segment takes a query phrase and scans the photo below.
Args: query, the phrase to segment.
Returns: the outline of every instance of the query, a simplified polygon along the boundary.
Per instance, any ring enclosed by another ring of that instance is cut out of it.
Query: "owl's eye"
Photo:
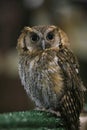
[[[51,32],[49,32],[46,37],[48,41],[49,40],[53,40],[54,36],[55,35]]]
[[[35,33],[31,34],[31,39],[33,42],[37,42],[39,40],[39,36]]]

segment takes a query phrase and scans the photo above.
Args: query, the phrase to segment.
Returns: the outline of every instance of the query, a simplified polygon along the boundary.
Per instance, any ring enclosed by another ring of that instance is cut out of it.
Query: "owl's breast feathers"
[[[22,56],[19,62],[19,71],[21,79],[25,89],[26,89],[27,93],[29,93],[31,97],[35,102],[37,106],[50,107],[48,108],[53,107],[55,110],[58,106],[58,101],[64,92],[64,85],[63,80],[62,73],[61,69],[58,64],[58,59],[57,54],[54,48],[52,51],[51,49],[47,49],[46,51],[40,51],[22,55]],[[21,71],[22,70],[24,71]]]

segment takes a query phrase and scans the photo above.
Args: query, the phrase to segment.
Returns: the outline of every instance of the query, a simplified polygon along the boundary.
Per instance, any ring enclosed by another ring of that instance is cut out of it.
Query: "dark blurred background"
[[[77,56],[79,60],[80,66],[80,71],[82,79],[86,87],[87,85],[87,1],[85,0],[0,0],[0,113],[5,112],[14,111],[18,111],[32,109],[34,105],[32,103],[27,97],[22,85],[21,84],[18,74],[18,57],[16,48],[17,40],[18,36],[19,37],[20,33],[24,26],[29,26],[45,24],[54,24],[58,26],[64,30],[67,34],[68,35],[71,42],[71,46]]]

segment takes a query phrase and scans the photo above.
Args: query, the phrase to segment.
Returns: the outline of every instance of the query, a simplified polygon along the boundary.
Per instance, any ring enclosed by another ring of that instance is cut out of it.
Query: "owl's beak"
[[[41,46],[44,51],[45,48],[45,41],[43,39],[42,42]]]

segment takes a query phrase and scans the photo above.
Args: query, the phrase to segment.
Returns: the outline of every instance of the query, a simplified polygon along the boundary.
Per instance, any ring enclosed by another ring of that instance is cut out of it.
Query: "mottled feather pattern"
[[[55,56],[55,59],[54,56],[56,53],[54,51],[54,55],[50,52],[49,56],[47,52],[45,52],[43,53],[41,55],[41,53],[34,58],[29,58],[33,56],[27,57],[25,59],[24,55],[20,60],[19,62],[23,61],[19,67],[20,77],[26,77],[24,78],[26,79],[22,78],[22,83],[25,87],[26,90],[29,96],[29,92],[34,101],[36,101],[36,105],[40,107],[45,107],[50,108],[53,104],[54,109],[56,109],[58,102],[59,99],[57,99],[61,96],[63,89],[63,80],[61,76],[59,76],[61,73],[60,67],[58,65],[58,58]],[[56,93],[56,91],[60,94],[58,96]],[[59,80],[59,84],[58,83],[56,80],[56,79]],[[59,90],[56,90],[58,88],[58,84],[60,87],[59,86]],[[22,67],[27,66],[24,68]],[[47,97],[46,98],[46,99],[43,98]],[[33,88],[32,86],[33,83]],[[37,101],[40,100],[42,101]],[[54,58],[54,62],[53,59]],[[55,77],[54,75],[55,73]],[[53,88],[54,90],[52,90]],[[53,91],[55,90],[55,92]],[[47,64],[44,64],[45,63]],[[24,71],[21,71],[22,70]]]
[[[19,73],[21,80],[22,83],[27,93],[35,103],[37,107],[41,109],[45,108],[45,110],[52,110],[56,112],[56,113],[60,113],[61,117],[63,120],[67,130],[78,130],[80,129],[80,125],[79,118],[83,105],[84,97],[84,88],[85,88],[81,80],[79,72],[79,65],[77,59],[74,55],[70,47],[69,41],[67,36],[62,30],[55,26],[54,25],[50,26],[44,26],[46,25],[42,26],[35,26],[31,28],[29,27],[25,27],[20,36],[18,40],[17,49],[18,49],[19,59]]]
[[[60,65],[64,75],[65,81],[64,80],[65,86],[65,93],[61,100],[61,103],[60,103],[62,107],[60,107],[60,109],[62,116],[66,117],[66,121],[68,122],[68,125],[67,125],[70,129],[71,130],[77,129],[78,130],[80,126],[79,125],[79,117],[81,110],[81,109],[83,106],[83,85],[78,72],[76,70],[77,68],[79,72],[79,66],[76,58],[73,54],[72,51],[66,48],[62,50],[60,50],[62,54],[58,53],[58,54],[60,58],[59,65]],[[71,121],[71,129],[69,125],[70,124]]]

